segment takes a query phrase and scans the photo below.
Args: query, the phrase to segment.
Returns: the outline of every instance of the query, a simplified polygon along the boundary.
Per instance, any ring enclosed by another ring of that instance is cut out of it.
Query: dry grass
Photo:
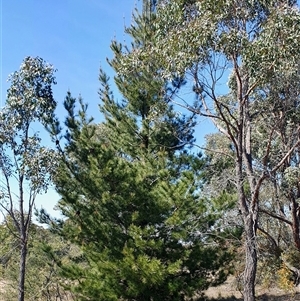
[[[229,277],[227,281],[223,284],[217,287],[212,287],[208,289],[205,293],[207,300],[224,301],[242,301],[243,297],[241,292],[237,290],[235,281],[234,277]],[[256,290],[257,301],[300,301],[300,288],[296,288],[292,291],[288,292],[275,287],[266,289],[257,285]]]
[[[223,284],[217,287],[212,287],[207,290],[205,294],[207,301],[243,301],[243,297],[240,291],[236,289],[235,281],[234,277],[229,277],[229,279]],[[283,290],[276,288],[265,289],[258,286],[256,289],[257,301],[300,301],[300,287],[290,292],[287,292]],[[4,292],[4,288],[7,282],[0,280],[0,301],[5,301],[1,297]]]
[[[15,286],[11,286],[13,285],[7,281],[3,280],[0,279],[0,301],[9,301],[16,300],[17,292],[17,290]],[[75,300],[74,295],[73,297],[71,293],[64,291],[56,291],[51,296],[51,300],[57,300],[73,301]],[[50,300],[48,296],[40,297],[34,296],[28,297],[27,296],[26,301],[40,300],[38,301]]]

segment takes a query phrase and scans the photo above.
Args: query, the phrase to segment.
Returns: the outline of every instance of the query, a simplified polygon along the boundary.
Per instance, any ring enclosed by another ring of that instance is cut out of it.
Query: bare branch
[[[270,172],[272,174],[273,174],[283,165],[286,160],[293,152],[298,146],[299,146],[300,142],[298,139],[297,144],[296,142],[292,148],[290,148],[290,149],[285,155],[279,162]]]
[[[292,226],[292,222],[283,217],[271,212],[269,212],[269,211],[262,208],[260,208],[259,211],[260,212],[272,217],[285,223],[291,226]]]

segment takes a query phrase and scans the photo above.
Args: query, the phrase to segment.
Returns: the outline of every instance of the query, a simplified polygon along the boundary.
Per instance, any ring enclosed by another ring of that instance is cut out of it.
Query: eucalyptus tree
[[[259,106],[268,104],[275,115],[280,113],[280,108],[271,105],[277,102],[285,103],[286,99],[279,94],[273,100],[272,91],[280,81],[296,80],[299,69],[300,13],[295,1],[241,1],[231,0],[213,1],[181,0],[167,1],[161,0],[158,5],[155,24],[156,40],[145,49],[133,48],[131,53],[123,56],[121,75],[132,71],[141,72],[151,61],[160,62],[160,75],[165,78],[184,76],[191,81],[197,101],[193,103],[180,102],[180,98],[172,97],[172,101],[202,116],[208,117],[229,140],[234,150],[235,172],[235,183],[238,195],[238,206],[243,220],[245,235],[244,297],[246,301],[253,301],[255,297],[255,280],[257,264],[257,247],[256,243],[260,194],[262,184],[273,177],[299,145],[299,124],[293,123],[296,138],[276,155],[276,160],[269,164],[270,159],[276,150],[274,140],[281,135],[277,130],[278,122],[268,123],[266,139],[261,146],[261,157],[254,158],[253,152],[255,132],[253,128],[263,116]],[[264,122],[268,122],[264,117]]]
[[[299,229],[299,198],[300,194],[299,185],[299,147],[296,147],[289,155],[278,169],[266,178],[260,189],[260,213],[258,225],[259,235],[258,239],[261,258],[266,258],[270,263],[270,253],[274,261],[279,266],[280,260],[285,258],[288,251],[300,250],[299,245],[300,240]],[[255,163],[254,170],[259,173],[263,156],[268,148],[267,164],[270,171],[276,166],[281,156],[296,145],[298,139],[299,109],[299,84],[300,80],[299,73],[281,75],[279,79],[276,75],[269,82],[253,94],[256,103],[251,108],[256,115],[252,125],[252,158]],[[210,156],[224,169],[220,174],[217,169],[213,170],[214,182],[223,187],[233,180],[232,176],[228,176],[234,165],[233,156],[233,150],[226,138],[213,133],[209,138],[206,147]],[[292,266],[284,259],[285,263],[295,272],[296,268]],[[226,177],[219,176],[226,173]],[[299,272],[296,272],[296,279]],[[272,147],[268,146],[272,143]]]
[[[11,84],[7,92],[7,99],[5,105],[1,110],[0,115],[0,168],[2,173],[0,205],[3,213],[11,218],[13,228],[11,233],[15,233],[19,246],[20,257],[19,262],[19,286],[18,284],[19,295],[18,300],[23,301],[25,297],[25,286],[26,262],[28,247],[28,242],[30,238],[31,220],[37,195],[46,191],[51,181],[51,177],[56,167],[56,156],[55,151],[46,147],[42,146],[42,140],[38,133],[33,130],[40,123],[43,127],[52,122],[56,105],[52,92],[52,86],[55,82],[53,66],[47,63],[41,58],[26,57],[20,66],[20,70],[15,72],[10,75],[9,80]]]
[[[271,83],[262,89],[260,95],[256,95],[258,109],[261,113],[260,116],[256,121],[253,140],[253,148],[257,160],[261,160],[263,156],[262,150],[272,141],[272,147],[269,151],[268,164],[269,168],[274,168],[282,154],[286,153],[296,145],[299,138],[299,126],[300,119],[299,110],[300,93],[299,85],[300,79],[299,72],[295,74],[287,74],[279,78],[274,76]],[[293,249],[300,251],[300,230],[299,207],[300,188],[299,185],[299,147],[296,147],[288,156],[277,171],[267,178],[261,189],[260,228],[267,236],[271,243],[272,249],[276,251],[277,256],[281,254],[286,265],[293,267],[283,258],[287,258],[287,249],[294,253]],[[268,231],[266,220],[269,224],[274,223],[281,224],[276,228]],[[270,219],[276,220],[270,222]]]
[[[280,269],[283,262],[295,275],[295,281],[299,273],[297,265],[293,265],[286,260],[290,251],[293,255],[299,249],[299,209],[298,200],[300,195],[299,190],[299,148],[295,148],[280,168],[264,181],[260,189],[260,201],[257,242],[261,261],[260,265],[264,269],[257,272],[275,282],[276,275],[271,276],[275,268]],[[270,169],[276,165],[279,157],[294,145],[298,138],[298,129],[295,125],[299,124],[299,75],[295,74],[290,78],[273,78],[273,83],[265,86],[255,95],[256,103],[253,107],[259,114],[255,119],[252,129],[254,134],[252,140],[252,156],[255,163],[254,170],[259,173],[260,163],[268,144],[272,138],[272,146],[269,150],[268,165]],[[209,181],[205,184],[205,193],[216,196],[226,193],[234,193],[234,150],[226,136],[220,133],[215,133],[206,136],[205,152],[211,162],[207,172]],[[272,270],[266,271],[266,261]],[[230,220],[227,213],[226,220]]]

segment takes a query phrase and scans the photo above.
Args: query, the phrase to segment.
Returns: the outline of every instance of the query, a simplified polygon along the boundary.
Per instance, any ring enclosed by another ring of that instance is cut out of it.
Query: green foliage
[[[83,131],[78,140],[74,142],[67,165],[62,165],[57,182],[57,190],[63,196],[59,205],[69,220],[64,224],[63,233],[75,243],[80,245],[89,263],[89,268],[80,269],[78,266],[64,267],[65,275],[78,280],[78,285],[73,288],[80,299],[105,300],[117,300],[121,298],[128,300],[147,300],[154,296],[156,300],[180,300],[180,293],[190,298],[198,290],[203,290],[210,284],[216,284],[223,280],[229,269],[222,270],[222,266],[229,261],[230,257],[214,238],[214,231],[213,227],[216,213],[208,211],[209,207],[208,200],[202,199],[199,189],[202,160],[186,155],[181,160],[185,165],[174,162],[170,163],[164,153],[159,155],[153,154],[140,155],[137,161],[119,154],[113,145],[106,144],[100,139],[96,142],[91,142]],[[81,149],[93,149],[93,153],[87,156]],[[196,169],[187,166],[191,159]]]
[[[11,109],[11,113],[14,113],[14,121],[15,127],[19,130],[25,127],[24,120],[25,120],[29,123],[39,119],[45,125],[51,121],[56,105],[52,92],[52,85],[56,83],[54,75],[55,70],[52,65],[46,62],[40,57],[32,58],[34,57],[26,57],[21,64],[19,71],[16,71],[9,76],[9,80],[11,83],[7,96],[7,106]]]
[[[47,191],[56,168],[57,156],[54,150],[42,146],[42,140],[37,132],[33,132],[33,125],[41,125],[45,126],[54,120],[54,112],[56,104],[52,94],[52,86],[55,82],[54,74],[55,70],[52,66],[39,57],[34,58],[30,57],[26,57],[20,67],[20,70],[13,73],[9,78],[11,85],[7,92],[7,98],[5,106],[1,109],[0,116],[0,168],[3,175],[3,181],[0,190],[0,205],[1,211],[9,215],[13,225],[10,230],[16,235],[19,245],[18,251],[20,255],[19,262],[20,266],[19,273],[19,301],[24,301],[27,246],[30,231],[31,219],[35,201],[37,195]]]
[[[156,17],[152,25],[155,31],[155,41],[144,48],[134,48],[131,52],[120,59],[120,75],[124,76],[131,72],[145,72],[150,61],[155,61],[159,67],[161,77],[168,79],[180,76],[190,82],[196,97],[195,104],[173,96],[173,102],[200,116],[209,117],[220,132],[221,139],[215,136],[208,141],[208,146],[213,146],[207,152],[214,168],[207,169],[208,181],[206,193],[222,200],[224,194],[235,200],[235,190],[245,232],[245,247],[244,298],[248,301],[255,300],[254,291],[257,256],[260,247],[273,246],[268,251],[277,259],[279,250],[290,240],[300,250],[299,211],[299,183],[298,179],[299,153],[299,69],[300,13],[296,1],[244,1],[228,0],[216,1],[210,0],[202,1],[168,0],[159,2]],[[278,222],[269,222],[271,217],[286,225],[278,228],[273,226]],[[256,229],[260,229],[264,236],[257,240]],[[289,235],[282,234],[282,229],[289,229]],[[228,85],[223,87],[228,76]],[[281,240],[282,235],[289,240]],[[264,215],[259,218],[259,212]],[[229,75],[229,68],[233,73]]]
[[[288,69],[297,71],[298,60],[294,57],[298,55],[299,29],[299,13],[297,7],[293,6],[297,1],[238,1],[234,0],[214,1],[188,1],[176,0],[174,1],[161,1],[158,6],[156,20],[153,25],[155,29],[155,43],[151,44],[146,51],[138,48],[128,56],[123,58],[122,74],[126,74],[134,68],[138,70],[146,68],[149,60],[158,60],[163,68],[161,73],[170,79],[175,74],[185,74],[186,70],[192,68],[195,62],[207,62],[213,53],[217,53],[231,61],[234,52],[243,58],[243,62],[253,78],[268,78],[276,72]]]
[[[150,300],[191,300],[197,292],[222,282],[230,271],[230,261],[232,257],[222,237],[215,228],[216,222],[221,216],[220,204],[212,205],[209,200],[202,196],[203,170],[206,161],[199,155],[191,154],[188,147],[193,141],[194,114],[184,117],[175,113],[169,98],[184,85],[184,81],[179,77],[170,83],[161,79],[159,67],[153,62],[149,62],[148,68],[138,73],[133,70],[125,74],[119,75],[121,57],[131,54],[130,50],[114,41],[111,46],[115,56],[110,63],[116,72],[115,83],[124,98],[119,102],[115,100],[109,85],[109,80],[104,72],[100,70],[101,89],[99,93],[101,101],[100,109],[106,119],[102,125],[94,125],[86,114],[86,107],[81,101],[78,113],[76,112],[76,102],[69,92],[65,100],[65,107],[68,111],[66,141],[66,145],[62,151],[62,158],[55,182],[57,190],[62,197],[58,206],[67,218],[61,230],[61,234],[80,247],[87,261],[87,268],[76,265],[62,265],[63,274],[77,283],[69,288],[74,292],[79,300]],[[152,21],[156,16],[147,12],[135,17],[136,24],[127,30],[133,38],[133,46],[142,49],[153,42]]]
[[[125,144],[132,146],[131,148],[123,151],[132,153],[142,145],[146,151],[155,152],[165,150],[170,154],[182,148],[186,145],[194,142],[193,131],[193,127],[195,124],[195,114],[191,114],[187,116],[183,113],[179,114],[175,112],[171,100],[172,96],[178,92],[180,88],[185,85],[185,81],[180,77],[174,78],[170,83],[161,77],[161,71],[158,65],[154,60],[148,61],[147,67],[142,70],[132,70],[123,75],[120,74],[123,58],[131,55],[131,49],[145,49],[155,41],[153,24],[155,20],[155,14],[145,11],[142,15],[137,13],[134,17],[134,24],[126,30],[133,40],[130,47],[121,44],[115,41],[112,42],[111,47],[115,57],[109,63],[116,73],[114,80],[117,87],[124,98],[120,101],[116,101],[113,96],[109,86],[109,80],[101,68],[99,78],[101,85],[99,93],[102,101],[101,110],[110,126],[113,130],[110,134],[110,139],[115,139],[117,143],[124,131],[120,126],[119,121],[122,120],[123,124],[127,124],[125,134],[133,140]]]
[[[10,203],[9,198],[13,197],[9,189],[9,183],[14,173],[18,182],[22,178],[30,188],[33,195],[47,190],[51,175],[55,168],[55,152],[41,145],[41,139],[37,133],[32,133],[31,125],[39,123],[45,125],[53,120],[56,104],[52,94],[52,86],[55,82],[53,66],[47,63],[40,58],[26,57],[21,65],[19,70],[10,75],[9,80],[11,84],[7,94],[7,100],[5,106],[1,109],[0,116],[0,124],[1,134],[0,138],[1,156],[0,154],[1,169],[4,174],[6,186],[1,192],[2,206],[7,202]]]

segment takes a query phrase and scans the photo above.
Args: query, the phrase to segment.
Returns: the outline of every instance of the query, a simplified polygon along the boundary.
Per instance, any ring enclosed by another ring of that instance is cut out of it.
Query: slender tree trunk
[[[19,199],[20,221],[20,240],[21,248],[20,252],[19,273],[19,296],[18,301],[24,301],[25,299],[25,275],[26,269],[27,247],[27,238],[28,240],[27,229],[25,223],[25,217],[23,204],[24,204],[23,182],[24,176],[22,172],[19,177],[19,193],[20,201]]]
[[[239,207],[243,217],[244,228],[245,238],[245,266],[243,280],[243,289],[244,301],[255,301],[255,283],[257,264],[256,239],[256,223],[257,215],[252,213],[249,209],[245,196],[245,192],[243,187],[242,174],[242,170],[241,166],[237,168],[237,176],[238,180],[237,184],[237,188],[239,196]]]
[[[245,237],[245,265],[243,281],[244,288],[243,286],[244,301],[255,301],[255,282],[257,263],[257,258],[255,233],[255,229],[256,223],[255,221],[256,215],[253,215],[249,208],[246,200],[244,188],[243,183],[242,155],[237,154],[236,174],[237,178],[237,189],[239,197],[239,207],[242,214],[243,218]]]
[[[25,236],[23,235],[22,234],[21,241],[21,250],[20,254],[19,271],[19,285],[18,290],[19,288],[19,294],[18,301],[24,301],[25,299],[25,276],[26,268],[27,250],[27,241]]]
[[[244,282],[244,287],[243,291],[244,297],[244,301],[255,301],[255,284],[257,264],[256,240],[255,227],[255,221],[253,221],[251,212],[246,218],[244,222],[245,230],[245,257]]]
[[[255,301],[255,283],[257,267],[257,255],[256,234],[258,218],[258,193],[256,185],[256,181],[253,170],[252,161],[252,142],[251,123],[251,119],[249,111],[249,105],[248,98],[249,97],[245,98],[244,111],[244,121],[245,129],[244,127],[243,155],[247,177],[248,182],[250,187],[251,194],[250,201],[248,205],[248,214],[244,216],[245,238],[245,259],[244,282],[244,301]],[[248,79],[245,79],[243,90],[248,89]]]

